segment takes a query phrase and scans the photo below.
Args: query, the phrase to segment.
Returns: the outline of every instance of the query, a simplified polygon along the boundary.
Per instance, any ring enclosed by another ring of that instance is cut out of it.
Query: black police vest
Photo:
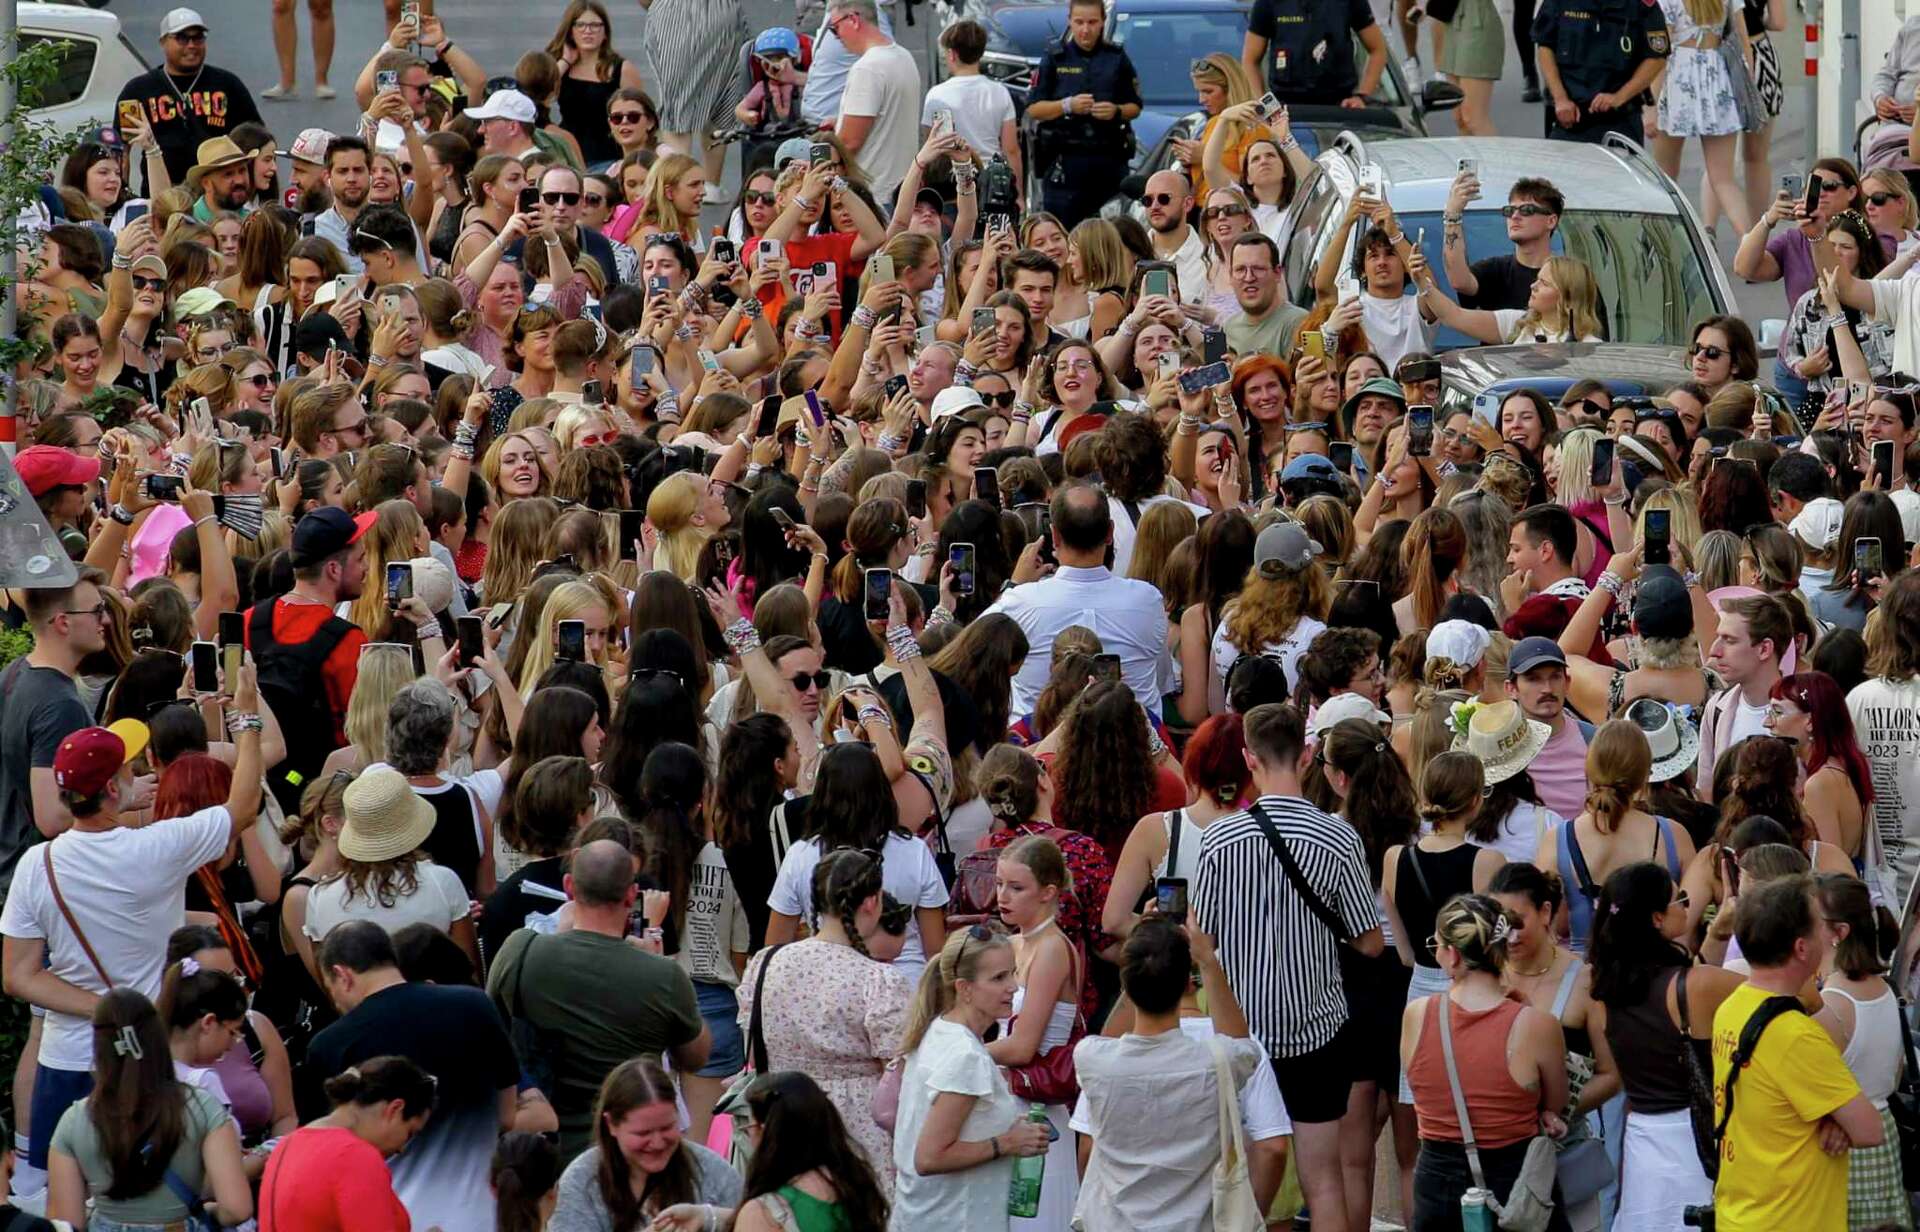
[[[1583,103],[1600,93],[1615,91],[1628,81],[1640,56],[1635,46],[1640,24],[1637,8],[1646,0],[1571,0],[1562,7],[1553,52],[1564,84],[1571,99]]]
[[[1352,49],[1352,34],[1347,23],[1347,5],[1341,0],[1275,0],[1272,6],[1274,25],[1267,53],[1267,87],[1282,101],[1334,105],[1357,92],[1359,82]]]

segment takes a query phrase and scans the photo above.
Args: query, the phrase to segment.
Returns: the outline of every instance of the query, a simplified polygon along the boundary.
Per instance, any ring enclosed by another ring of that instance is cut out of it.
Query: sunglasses
[[[1719,346],[1695,344],[1688,349],[1689,357],[1702,356],[1711,361],[1717,361],[1728,356],[1729,352]]]
[[[166,288],[166,279],[160,278],[133,275],[131,279],[133,288],[137,291],[142,290],[158,292],[164,292]]]
[[[749,205],[775,205],[777,198],[777,193],[770,191],[745,190],[742,195],[744,202]]]
[[[1842,190],[1848,186],[1843,181],[1830,179],[1819,176],[1813,176],[1813,182],[1818,185],[1818,189],[1821,194]]]
[[[1552,216],[1553,211],[1543,206],[1532,203],[1511,204],[1500,207],[1500,212],[1503,218]]]
[[[275,379],[272,374],[257,374],[252,376],[240,378],[258,389],[265,389],[275,384]]]
[[[810,685],[817,690],[824,691],[830,686],[830,675],[825,669],[812,673],[798,673],[790,677],[790,681],[797,692],[805,692]]]
[[[1173,204],[1177,198],[1171,193],[1159,193],[1157,194],[1143,194],[1140,200],[1143,207],[1164,206]]]
[[[646,113],[638,111],[630,112],[615,112],[609,113],[609,120],[612,124],[621,125],[629,125],[643,123],[647,118]]]
[[[1589,415],[1599,418],[1606,418],[1611,412],[1611,408],[1603,405],[1589,398],[1582,397],[1569,404],[1567,409],[1571,411],[1577,409]]]
[[[205,30],[194,31],[190,30],[179,32],[171,36],[175,42],[190,44],[203,43],[207,41],[208,36]]]
[[[1003,409],[1010,408],[1016,397],[1016,391],[1010,389],[997,393],[980,393],[979,395],[985,405]]]
[[[391,249],[392,245],[382,238],[363,229],[357,228],[354,233],[355,237],[377,245],[383,249]]]
[[[1202,211],[1202,220],[1207,221],[1222,217],[1235,217],[1246,216],[1249,212],[1246,207],[1238,203],[1228,203],[1221,205],[1205,207]]]
[[[594,193],[584,193],[581,197],[582,203],[588,206],[597,207],[604,205],[606,202],[606,198],[604,194]]]
[[[1897,194],[1890,192],[1875,192],[1867,195],[1866,201],[1877,207],[1882,207],[1899,198]]]
[[[540,198],[544,204],[551,205],[561,204],[568,205],[576,205],[580,203],[582,196],[581,192],[543,191]]]

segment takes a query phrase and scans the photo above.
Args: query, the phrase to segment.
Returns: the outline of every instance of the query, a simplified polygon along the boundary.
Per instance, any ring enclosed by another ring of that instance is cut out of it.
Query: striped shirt
[[[1329,1044],[1349,1017],[1334,936],[1294,890],[1273,847],[1260,825],[1244,810],[1205,826],[1192,892],[1192,917],[1196,926],[1213,937],[1228,982],[1243,1009],[1253,1034],[1278,1059],[1297,1056]],[[1267,796],[1259,801],[1308,883],[1354,937],[1378,927],[1377,909],[1359,836],[1348,824],[1295,797]]]

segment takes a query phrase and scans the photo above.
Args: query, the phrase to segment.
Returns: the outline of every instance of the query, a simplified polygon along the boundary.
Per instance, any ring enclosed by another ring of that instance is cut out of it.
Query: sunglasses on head
[[[1143,207],[1164,206],[1173,204],[1176,199],[1175,194],[1162,192],[1157,194],[1143,194],[1140,200]]]
[[[1554,212],[1543,206],[1533,203],[1523,203],[1521,204],[1510,204],[1500,207],[1500,213],[1504,218],[1549,216]]]
[[[357,227],[354,233],[355,238],[361,239],[376,245],[382,249],[389,249],[393,246],[382,238],[363,229]]]
[[[823,692],[830,686],[830,675],[825,669],[811,673],[800,672],[790,677],[790,681],[797,692],[805,692],[810,685]]]
[[[1329,427],[1328,421],[1305,421],[1282,424],[1283,433],[1307,432],[1326,432]]]
[[[577,205],[581,200],[582,194],[577,191],[572,192],[560,191],[542,191],[541,200],[544,204],[551,205],[561,204],[568,205]]]

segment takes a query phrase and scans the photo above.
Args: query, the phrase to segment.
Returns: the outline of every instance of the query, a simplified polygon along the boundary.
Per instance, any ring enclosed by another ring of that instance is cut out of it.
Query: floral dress
[[[1693,20],[1683,0],[1659,0],[1670,31],[1671,48],[1658,105],[1659,131],[1676,138],[1732,135],[1743,130],[1731,82],[1718,50],[1706,50],[1700,44],[1716,35],[1735,38],[1731,24],[1723,20],[1718,30],[1705,30]]]
[[[872,1119],[871,1102],[886,1062],[900,1053],[912,990],[904,976],[893,966],[870,959],[850,947],[812,938],[759,952],[750,962],[738,987],[739,1021],[743,1034],[750,1032],[760,968],[767,966],[762,1030],[772,1071],[799,1070],[815,1080],[838,1109],[850,1136],[864,1151],[889,1195],[894,1183],[893,1138]]]

